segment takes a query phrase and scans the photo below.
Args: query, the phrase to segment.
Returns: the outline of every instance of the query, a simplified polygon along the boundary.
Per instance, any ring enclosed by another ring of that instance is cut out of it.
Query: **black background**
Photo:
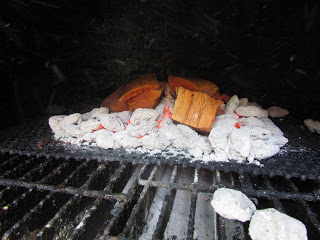
[[[275,104],[288,109],[293,116],[301,120],[308,118],[320,120],[319,112],[320,98],[319,94],[320,58],[320,5],[318,1],[225,0],[181,1],[157,0],[151,1],[115,0],[111,1],[103,0],[43,0],[13,0],[0,2],[0,74],[1,84],[0,97],[1,129],[39,115],[48,114],[47,107],[56,104],[67,113],[74,111],[70,106],[75,103],[96,105],[119,86],[144,73],[155,72],[160,80],[166,80],[168,75],[203,78],[210,80],[219,86],[221,93],[234,94],[257,102],[266,108]]]

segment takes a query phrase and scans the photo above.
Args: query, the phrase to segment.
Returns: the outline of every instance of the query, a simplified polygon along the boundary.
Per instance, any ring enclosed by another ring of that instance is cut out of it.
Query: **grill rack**
[[[140,235],[146,239],[209,239],[208,234],[215,239],[248,239],[248,223],[242,223],[222,218],[214,212],[210,204],[213,192],[220,187],[228,187],[240,190],[256,202],[258,209],[273,207],[304,222],[307,228],[309,239],[317,239],[320,235],[320,209],[319,205],[320,197],[320,183],[315,180],[309,180],[303,181],[296,178],[289,179],[277,176],[271,178],[265,175],[255,176],[247,173],[241,174],[233,172],[227,173],[217,170],[202,169],[177,165],[137,164],[118,162],[104,162],[69,159],[41,158],[33,158],[7,154],[2,154],[0,158],[0,183],[1,221],[0,234],[3,239],[60,239],[108,239],[138,239]]]
[[[153,155],[137,152],[127,152],[123,148],[117,149],[104,149],[94,146],[80,146],[65,144],[52,140],[53,135],[47,122],[47,118],[39,118],[23,124],[18,128],[11,128],[0,133],[0,152],[14,154],[48,158],[53,157],[57,159],[62,158],[67,159],[71,158],[80,159],[106,161],[119,161],[128,162],[134,164],[180,164],[185,167],[206,168],[212,171],[219,170],[226,172],[237,172],[240,174],[250,173],[255,175],[282,176],[288,178],[297,177],[303,180],[311,179],[320,181],[320,149],[318,148],[320,140],[316,134],[310,133],[307,129],[300,125],[294,120],[289,118],[283,121],[279,120],[274,120],[279,127],[285,132],[285,136],[289,139],[289,143],[282,147],[278,154],[270,158],[262,160],[262,166],[234,161],[226,162],[219,162],[211,161],[206,163],[195,158],[186,157],[183,151],[176,156],[165,150],[161,153]]]

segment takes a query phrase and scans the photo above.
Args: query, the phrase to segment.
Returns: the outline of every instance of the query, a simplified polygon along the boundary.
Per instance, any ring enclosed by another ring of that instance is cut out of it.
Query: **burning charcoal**
[[[113,115],[120,119],[123,124],[127,124],[129,122],[131,115],[132,115],[130,111],[124,111],[120,112],[115,112],[110,114]]]
[[[268,113],[268,115],[274,118],[280,118],[285,116],[289,114],[288,110],[282,108],[278,106],[272,106],[267,109]]]
[[[315,121],[311,119],[307,119],[303,121],[305,122],[304,123],[307,127],[310,132],[314,132],[316,131],[319,135],[320,133],[320,123],[319,121]]]
[[[163,123],[162,127],[159,130],[161,134],[162,134],[171,142],[172,146],[173,146],[179,149],[186,149],[188,145],[189,145],[186,137],[185,137],[177,126],[178,125],[173,124],[172,120],[170,119],[166,119],[161,123]]]
[[[216,117],[216,120],[220,120],[228,118],[233,119],[237,121],[239,120],[239,116],[238,115],[234,113],[229,113],[231,114],[222,114]]]
[[[198,133],[191,128],[187,126],[182,124],[178,124],[177,127],[184,136],[188,139],[197,139],[199,135],[198,134]]]
[[[96,142],[96,138],[98,131],[94,131],[96,132],[92,132],[86,133],[87,134],[83,135],[82,140],[83,140],[89,143]]]
[[[242,161],[246,159],[249,155],[252,143],[250,135],[247,131],[240,129],[238,129],[234,128],[229,138],[228,143],[230,147],[229,159],[233,160]]]
[[[219,133],[224,135],[229,136],[234,128],[234,127],[237,122],[238,121],[232,118],[222,118],[224,119],[219,119],[212,125],[212,129],[211,132],[214,131],[219,131]]]
[[[228,141],[228,137],[225,133],[223,129],[219,128],[215,128],[217,129],[211,131],[209,135],[209,140],[213,149],[215,153],[215,157],[217,161],[226,161],[228,158],[229,148]]]
[[[252,126],[263,127],[264,125],[264,123],[259,119],[255,117],[244,117],[239,120],[240,125],[241,124],[247,126]]]
[[[236,109],[236,113],[241,116],[247,117],[251,117],[260,116],[263,114],[264,114],[263,109],[258,108],[260,107],[252,106],[241,106]]]
[[[243,98],[239,99],[239,106],[247,106],[248,104],[248,98]]]
[[[212,151],[212,148],[210,142],[207,137],[203,136],[199,136],[195,139],[194,139],[192,143],[190,143],[189,150],[190,153],[197,157],[201,156],[204,152],[208,152]]]
[[[107,149],[119,148],[120,146],[116,141],[115,143],[112,132],[111,132],[107,130],[103,129],[98,131],[97,130],[96,142],[98,146],[102,148]]]
[[[123,148],[127,149],[131,149],[136,148],[142,146],[142,144],[140,143],[138,138],[134,137],[127,132],[125,131],[120,131],[113,134],[113,137],[117,143],[118,142]]]
[[[280,128],[275,125],[272,121],[273,120],[271,120],[267,118],[260,118],[260,119],[264,124],[264,128],[268,129],[270,131],[272,135],[283,136],[283,132],[280,129]]]
[[[248,132],[249,133],[252,139],[258,139],[263,140],[267,139],[271,136],[271,132],[267,129],[262,127],[252,126],[245,126],[240,128],[242,129],[240,130]]]
[[[144,147],[148,148],[149,149],[160,149],[162,150],[166,148],[170,145],[170,141],[167,139],[166,139],[164,135],[158,132],[155,132],[140,139],[140,141]]]
[[[272,135],[272,137],[271,135],[267,141],[268,143],[279,146],[279,147],[283,147],[288,141],[288,139],[286,137],[277,135]]]
[[[100,125],[100,121],[98,119],[92,118],[85,121],[84,121],[80,124],[80,128],[84,133],[93,132],[93,131],[98,129]]]
[[[237,95],[235,95],[231,97],[226,106],[226,108],[225,113],[228,114],[233,113],[235,109],[239,106],[239,99]]]
[[[77,113],[73,113],[75,114],[71,114],[67,116],[63,119],[63,124],[65,125],[74,124],[76,125],[81,123],[82,121],[81,114]]]
[[[51,128],[53,132],[57,133],[57,132],[62,130],[62,123],[63,119],[67,116],[65,115],[56,115],[58,116],[54,116],[50,117],[48,122],[50,127]]]
[[[127,132],[134,137],[142,137],[146,135],[148,135],[157,131],[158,131],[157,127],[159,124],[155,121],[148,121],[142,120],[139,125],[137,125],[129,124],[126,129]]]
[[[120,119],[113,115],[109,114],[102,114],[100,117],[100,121],[104,128],[105,128],[111,131],[119,131],[124,130],[124,125],[121,121]]]
[[[144,120],[146,121],[150,121],[148,120],[154,121],[158,118],[159,114],[160,113],[153,109],[141,108],[137,108],[133,113],[130,119],[131,124],[136,125],[141,124],[139,123]]]
[[[266,240],[279,239],[302,240],[308,240],[306,228],[304,224],[298,220],[280,212],[272,208],[262,210],[258,210],[254,213],[250,222],[249,229],[249,234],[252,240]]]
[[[95,118],[100,119],[100,115],[103,114],[107,114],[109,113],[109,109],[105,107],[100,107],[102,108],[95,108],[89,112],[82,114],[82,119],[85,121],[91,118]]]
[[[256,211],[256,207],[254,204],[246,195],[239,191],[231,189],[224,188],[220,188],[214,192],[213,197],[211,204],[215,211],[220,215],[225,218],[230,219],[234,219],[243,222],[249,221],[252,215]]]
[[[250,154],[248,157],[248,161],[251,162],[255,159],[260,160],[268,158],[274,155],[280,150],[279,146],[272,144],[266,141],[260,140],[253,140]]]

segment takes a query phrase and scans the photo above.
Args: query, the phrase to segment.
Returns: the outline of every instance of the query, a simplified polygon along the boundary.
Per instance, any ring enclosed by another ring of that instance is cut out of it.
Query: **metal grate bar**
[[[110,188],[112,184],[107,184],[106,186],[101,193],[101,197],[97,198],[93,203],[89,210],[87,211],[86,212],[83,217],[79,224],[77,225],[72,234],[70,238],[71,239],[78,239],[80,235],[81,235],[84,233],[85,229],[85,227],[92,216],[96,211],[102,203],[102,202],[105,198],[102,196],[108,193],[106,192],[110,192]],[[113,181],[113,182],[120,177],[120,175],[124,170],[124,169],[128,166],[123,164],[117,169],[114,175],[115,177]],[[123,201],[126,199],[124,198],[122,199],[113,199],[119,201]],[[123,196],[125,195],[120,195]]]
[[[274,190],[261,190],[247,189],[246,187],[243,187],[239,188],[233,188],[240,191],[252,197],[267,198],[272,198],[287,199],[296,200],[315,201],[319,201],[320,199],[320,193],[306,193],[286,192],[282,192]],[[192,191],[192,187],[190,187],[190,185],[185,184],[162,182],[164,181],[155,181],[148,184],[153,187],[155,187],[169,188],[169,187],[176,190],[177,189],[183,190]],[[224,185],[218,184],[214,185],[216,186],[209,186],[211,187],[203,186],[198,186],[196,190],[198,192],[203,192],[214,193],[214,191],[221,187],[224,187]],[[141,179],[140,181],[139,179],[139,184],[143,186],[147,184],[146,180]]]
[[[280,212],[284,212],[284,209],[279,199],[277,198],[271,198],[272,201],[276,209],[280,211]],[[274,191],[269,177],[263,176],[266,186],[268,191]]]
[[[5,169],[11,168],[15,166],[19,163],[19,157],[15,155],[13,156],[1,163],[0,170],[0,174],[1,174],[7,170]]]
[[[141,232],[144,222],[146,216],[146,212],[143,211],[143,209],[149,209],[153,199],[153,195],[155,194],[150,194],[150,189],[149,184],[146,184],[143,189],[138,200],[136,205],[134,207],[126,224],[126,226],[123,231],[123,235],[128,237],[129,236],[135,236],[139,234],[136,232]],[[147,181],[148,182],[152,181],[155,177],[156,174],[159,170],[164,168],[156,165],[153,168],[151,173]]]
[[[299,198],[299,203],[305,208],[307,215],[310,221],[318,230],[318,231],[320,235],[320,223],[318,219],[317,221],[317,216],[310,208],[306,201],[300,200]],[[286,179],[286,181],[293,190],[298,194],[299,194],[299,190],[298,189],[292,181],[288,179]]]
[[[165,199],[162,206],[157,224],[155,230],[153,234],[152,239],[162,239],[166,226],[168,222],[173,205],[175,196],[176,194],[176,190],[175,190],[169,186],[169,187],[166,194]],[[170,180],[170,184],[172,184],[176,181],[178,173],[178,169],[177,165],[175,165],[171,174]]]
[[[130,203],[132,200],[134,196],[136,189],[138,185],[138,179],[140,179],[142,175],[145,171],[147,167],[147,165],[143,165],[142,168],[140,164],[140,166],[136,168],[134,173],[133,174],[133,182],[129,181],[129,184],[133,187],[130,187],[128,191],[122,192],[127,196],[125,201],[120,202],[116,202],[115,206],[116,206],[112,211],[113,216],[110,220],[105,222],[102,227],[103,230],[99,233],[97,235],[95,239],[105,239],[105,237],[110,235],[112,230],[117,224],[120,218],[120,214],[125,210],[126,205]]]
[[[20,178],[22,174],[23,176],[25,171],[29,171],[30,169],[34,168],[35,165],[40,163],[40,159],[30,158],[29,158],[27,159],[13,168],[8,170],[2,174],[1,175],[5,178]]]
[[[24,181],[28,180],[30,181],[34,175],[35,175],[39,172],[45,171],[43,170],[47,167],[48,167],[53,164],[54,158],[50,158],[48,159],[47,159],[43,162],[29,171],[24,174],[24,175],[19,178],[20,180],[24,180]]]
[[[10,229],[4,234],[3,238],[7,238],[15,234],[20,227],[20,225],[25,225],[25,223],[31,219],[36,213],[40,212],[40,211],[46,203],[48,201],[52,201],[53,195],[55,192],[72,194],[75,195],[75,194],[82,195],[86,196],[88,194],[92,196],[97,197],[105,198],[107,196],[101,196],[101,193],[97,191],[92,191],[79,189],[69,188],[71,187],[66,188],[60,187],[53,185],[42,184],[36,183],[25,182],[17,180],[8,180],[0,179],[0,183],[1,185],[1,181],[6,181],[4,185],[18,185],[23,187],[32,188],[36,188],[39,190],[49,190],[50,192],[47,196],[36,205],[31,211],[24,215],[24,217],[20,220]],[[60,164],[55,170],[60,168],[60,167],[65,164]],[[71,179],[72,175],[68,175],[67,179]],[[44,178],[45,180],[48,178]],[[57,171],[52,171],[55,172]]]
[[[45,202],[52,199],[53,195],[53,193],[49,193],[49,194],[45,196],[45,198],[38,203],[31,211],[24,215],[22,219],[21,219],[13,225],[14,226],[7,231],[6,231],[2,238],[3,239],[18,238],[20,233],[17,231],[21,230],[23,231],[21,226],[25,225],[23,224],[25,223],[31,219],[34,214],[38,213],[43,206],[44,206]]]
[[[195,237],[193,235],[194,233],[194,228],[195,222],[196,208],[197,198],[198,194],[196,190],[195,190],[198,184],[199,174],[199,169],[197,168],[195,168],[194,173],[194,179],[192,184],[191,185],[191,186],[193,189],[191,193],[191,202],[189,211],[188,222],[187,240],[191,240]]]
[[[61,208],[59,210],[52,219],[50,219],[46,225],[40,230],[37,236],[41,238],[41,237],[46,236],[51,229],[54,225],[67,211],[69,209],[80,200],[80,195],[78,194],[73,197]],[[105,165],[103,168],[101,163],[94,172],[92,172],[87,180],[80,188],[81,190],[85,190],[85,192],[88,188],[88,187],[93,180],[101,171],[101,170],[105,169]],[[84,168],[88,166],[88,162],[83,162],[82,164],[78,166],[74,172],[70,175],[70,177],[64,180],[64,184],[66,185],[72,179],[74,179],[75,175]]]

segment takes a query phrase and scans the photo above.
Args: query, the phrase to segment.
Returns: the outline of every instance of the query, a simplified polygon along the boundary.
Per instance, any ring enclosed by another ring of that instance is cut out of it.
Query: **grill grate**
[[[47,123],[47,119],[38,119],[21,126],[19,129],[10,129],[5,131],[0,134],[0,152],[30,156],[52,158],[50,157],[67,159],[71,158],[80,159],[106,161],[121,161],[134,164],[181,164],[186,167],[188,166],[196,168],[206,168],[212,171],[219,170],[226,172],[238,172],[239,174],[250,173],[255,175],[282,176],[287,178],[298,177],[302,179],[312,179],[320,181],[320,166],[319,162],[320,158],[319,139],[316,135],[303,128],[293,120],[288,119],[276,122],[284,132],[289,141],[287,145],[281,149],[279,153],[268,159],[262,160],[263,167],[253,164],[239,163],[235,161],[225,162],[216,162],[212,161],[207,163],[193,159],[187,158],[182,153],[177,156],[172,156],[172,153],[163,151],[163,154],[149,155],[135,152],[127,153],[124,149],[108,150],[90,146],[77,146],[59,143],[52,140],[53,135]]]
[[[250,239],[248,235],[248,223],[243,223],[222,218],[214,212],[210,204],[213,192],[220,187],[228,187],[240,190],[250,197],[256,204],[258,209],[273,207],[285,213],[302,221],[307,227],[309,239],[319,239],[320,233],[320,183],[316,180],[309,180],[303,181],[297,178],[270,177],[265,175],[256,176],[248,173],[240,174],[233,172],[226,173],[218,170],[212,170],[174,165],[137,164],[118,162],[104,162],[69,159],[41,158],[24,157],[19,155],[1,154],[0,159],[0,202],[1,206],[0,219],[0,234],[3,239]]]

